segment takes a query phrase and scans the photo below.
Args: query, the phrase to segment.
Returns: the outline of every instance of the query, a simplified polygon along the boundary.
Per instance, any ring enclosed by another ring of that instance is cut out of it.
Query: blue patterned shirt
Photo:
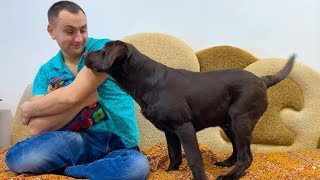
[[[108,117],[108,120],[100,122],[88,129],[94,131],[111,132],[119,136],[124,144],[129,148],[133,147],[138,145],[140,141],[139,139],[138,128],[135,115],[133,99],[127,94],[118,87],[115,82],[113,78],[109,76],[98,88],[99,97],[98,101],[102,106]],[[47,90],[48,85],[51,79],[59,77],[62,78],[67,78],[74,79],[75,77],[68,68],[65,64],[63,60],[62,51],[60,50],[57,55],[52,58],[48,62],[41,66],[33,82],[32,95],[44,95],[48,93]],[[108,39],[98,39],[88,38],[88,41],[86,45],[85,50],[87,52],[98,50],[102,48],[106,42],[111,41]],[[82,55],[78,64],[78,73],[84,66],[84,58]]]

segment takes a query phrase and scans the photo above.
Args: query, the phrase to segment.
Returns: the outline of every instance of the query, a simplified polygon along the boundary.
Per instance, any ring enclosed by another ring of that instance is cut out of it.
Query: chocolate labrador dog
[[[228,167],[236,165],[227,175],[219,176],[218,179],[237,179],[242,176],[253,160],[253,158],[250,148],[252,133],[258,120],[266,110],[268,105],[267,96],[267,88],[276,84],[287,77],[292,69],[294,61],[293,55],[283,69],[274,75],[259,77],[250,72],[239,69],[224,69],[207,72],[193,72],[181,69],[176,69],[168,67],[151,59],[137,50],[133,45],[120,41],[113,41],[105,44],[104,48],[100,50],[91,52],[85,55],[85,65],[91,69],[100,72],[104,72],[113,77],[121,88],[127,93],[133,97],[136,102],[140,105],[142,114],[158,128],[164,132],[167,140],[170,163],[168,170],[177,170],[182,162],[181,149],[181,144],[185,151],[187,161],[192,171],[193,176],[195,180],[201,180],[206,179],[202,158],[199,150],[196,132],[212,126],[220,126],[232,143],[233,149],[232,155],[224,161],[215,163],[216,165]]]

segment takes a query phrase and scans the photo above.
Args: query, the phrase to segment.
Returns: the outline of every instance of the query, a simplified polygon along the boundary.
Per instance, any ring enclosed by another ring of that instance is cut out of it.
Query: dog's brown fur
[[[193,174],[194,179],[198,180],[202,180],[206,178],[201,155],[199,149],[196,136],[196,132],[208,127],[216,126],[220,126],[224,131],[232,143],[233,147],[233,152],[231,156],[224,161],[215,163],[216,165],[230,167],[236,165],[227,175],[219,176],[218,179],[239,179],[250,165],[253,159],[250,148],[252,132],[258,120],[266,110],[268,104],[267,99],[267,88],[276,84],[287,77],[292,69],[294,61],[293,55],[283,69],[274,75],[259,77],[247,71],[239,69],[224,69],[208,72],[193,72],[181,69],[176,69],[168,67],[155,61],[138,51],[133,45],[119,41],[113,41],[106,44],[102,50],[88,53],[85,58],[85,63],[87,67],[97,71],[107,73],[113,77],[121,88],[134,98],[137,103],[141,106],[142,114],[149,120],[159,129],[164,131],[167,139],[170,162],[168,170],[177,170],[181,163],[181,143],[185,151],[187,160]]]

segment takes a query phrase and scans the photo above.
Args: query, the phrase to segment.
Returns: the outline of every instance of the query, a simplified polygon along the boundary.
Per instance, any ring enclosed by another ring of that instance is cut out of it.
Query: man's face
[[[85,14],[81,11],[80,10],[77,14],[73,14],[65,10],[62,10],[54,21],[53,23],[48,25],[48,31],[52,39],[55,39],[60,47],[64,55],[71,57],[77,57],[81,56],[83,52],[88,38],[87,25],[87,20]]]

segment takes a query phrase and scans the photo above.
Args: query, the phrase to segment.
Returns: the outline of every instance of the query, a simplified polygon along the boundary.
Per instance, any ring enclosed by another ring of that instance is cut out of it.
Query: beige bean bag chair
[[[320,130],[319,126],[320,118],[320,109],[317,105],[320,95],[320,81],[319,73],[308,67],[296,62],[293,70],[289,77],[280,83],[273,87],[269,88],[268,93],[269,105],[267,110],[259,121],[254,131],[252,142],[252,147],[253,151],[285,151],[303,149],[314,149],[319,148],[319,144]],[[275,73],[284,66],[286,59],[264,59],[260,60],[247,52],[237,48],[229,46],[219,46],[203,50],[196,53],[200,63],[201,71],[206,71],[221,68],[241,68],[249,71],[259,76]],[[219,151],[231,150],[231,145],[223,132],[221,129],[215,129],[212,135],[214,139],[214,143],[210,145],[210,137],[205,140],[209,146]],[[307,119],[311,121],[306,122]]]

